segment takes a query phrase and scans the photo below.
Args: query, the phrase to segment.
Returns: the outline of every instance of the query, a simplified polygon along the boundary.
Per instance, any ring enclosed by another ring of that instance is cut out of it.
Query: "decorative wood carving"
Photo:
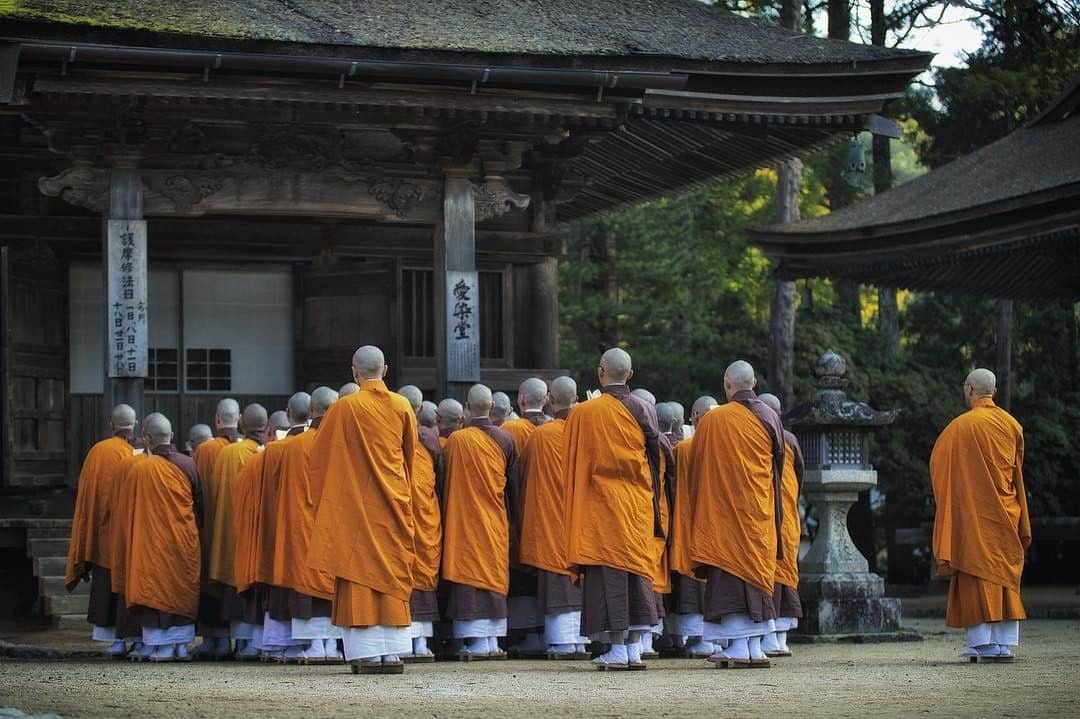
[[[483,183],[474,186],[475,217],[476,223],[504,215],[513,208],[524,210],[530,205],[530,197],[526,194],[514,192],[502,177],[489,176]]]
[[[52,177],[43,177],[39,179],[39,189],[45,195],[51,197],[59,197],[70,204],[99,212],[105,211],[108,204],[108,171],[81,164],[67,169]]]
[[[147,175],[146,180],[147,188],[169,199],[178,213],[187,214],[191,212],[194,206],[206,198],[222,189],[224,183],[222,177],[210,176],[203,176],[191,177],[183,175],[170,175],[166,177]]]
[[[374,180],[369,186],[368,194],[394,212],[398,217],[405,218],[412,207],[430,196],[431,188],[400,179],[387,179]]]

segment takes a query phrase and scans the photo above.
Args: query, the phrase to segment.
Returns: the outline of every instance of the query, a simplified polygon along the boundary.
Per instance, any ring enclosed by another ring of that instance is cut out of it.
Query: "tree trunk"
[[[997,386],[996,403],[1001,407],[1007,410],[1011,410],[1011,399],[1012,381],[1011,374],[1013,319],[1013,301],[1009,299],[1001,299],[999,303],[999,313],[997,333],[997,348],[996,371]]]
[[[891,287],[880,287],[878,291],[879,323],[879,334],[885,358],[894,358],[899,352],[899,314],[896,289]],[[891,152],[890,137],[874,135],[872,149],[873,157],[873,179],[875,195],[889,190],[893,185],[893,175],[891,165]],[[886,30],[884,0],[870,0],[871,22],[871,41],[873,45],[884,46],[886,39]]]
[[[771,285],[767,378],[770,390],[778,396],[784,409],[791,407],[794,400],[793,384],[795,311],[796,291],[795,283],[774,278]],[[802,174],[802,162],[796,158],[781,162],[778,168],[778,177],[776,197],[776,218],[779,223],[795,222],[800,218],[798,204]]]

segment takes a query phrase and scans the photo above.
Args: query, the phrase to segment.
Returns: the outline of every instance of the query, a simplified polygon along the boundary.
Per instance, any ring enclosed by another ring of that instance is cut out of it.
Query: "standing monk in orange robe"
[[[782,516],[780,507],[784,452],[783,429],[777,414],[757,398],[753,390],[757,381],[752,367],[742,360],[732,363],[724,374],[724,388],[728,403],[707,413],[695,431],[691,460],[693,471],[690,559],[699,575],[706,578],[705,611],[705,640],[730,643],[728,648],[709,658],[722,666],[765,667],[770,666],[761,646],[763,635],[775,630],[773,596],[777,560],[783,557],[780,535]]]
[[[185,445],[184,452],[193,458],[199,446],[213,438],[212,431],[208,425],[199,423],[190,427],[188,434],[188,439]]]
[[[145,650],[139,657],[159,662],[190,660],[188,645],[195,639],[195,620],[199,598],[200,552],[198,526],[203,519],[202,490],[194,461],[172,446],[173,434],[169,420],[158,412],[145,417],[143,429],[148,456],[129,465],[123,492],[128,495],[117,504],[125,510],[117,519],[122,522],[128,539],[123,572],[123,594],[130,611],[137,615],[142,628],[142,640]]]
[[[441,561],[442,534],[441,495],[445,477],[445,467],[437,430],[434,425],[436,419],[434,407],[425,409],[421,390],[411,384],[398,389],[398,393],[407,398],[417,415],[418,435],[413,466],[412,486],[415,562],[413,568],[413,589],[410,599],[412,653],[403,658],[408,662],[434,662],[434,654],[428,647],[427,639],[434,635],[434,624],[440,620],[436,591],[438,587]]]
[[[229,624],[230,638],[236,641],[237,657],[241,659],[258,658],[261,645],[261,627],[263,608],[256,590],[249,590],[240,595],[237,591],[236,565],[236,525],[234,515],[234,494],[238,483],[242,491],[249,484],[244,481],[236,482],[244,468],[263,451],[267,430],[267,412],[260,404],[249,404],[243,411],[240,427],[244,438],[221,449],[210,475],[214,486],[213,525],[209,533],[209,559],[208,568],[209,590],[221,597],[222,619]],[[246,470],[250,473],[258,469],[256,464]]]
[[[451,398],[446,398],[439,403],[437,409],[437,419],[439,431],[439,441],[441,448],[445,449],[449,436],[454,432],[462,428],[464,415],[464,409],[460,402]]]
[[[804,461],[799,442],[794,434],[785,429],[783,433],[785,448],[785,458],[782,479],[782,508],[783,514],[781,543],[783,547],[783,559],[777,562],[773,601],[777,615],[774,632],[766,635],[763,640],[763,650],[767,656],[792,656],[787,641],[787,633],[798,626],[798,619],[803,616],[801,602],[798,592],[799,574],[798,562],[802,528],[799,510],[799,496],[804,473]],[[762,394],[758,398],[776,412],[778,417],[782,417],[780,399],[771,394]]]
[[[565,510],[567,477],[564,460],[564,444],[566,420],[577,400],[577,387],[573,379],[563,376],[552,381],[549,397],[554,417],[530,435],[520,459],[520,475],[522,479],[522,500],[520,558],[522,564],[535,570],[536,576],[538,610],[544,618],[544,640],[547,646],[547,657],[554,659],[589,658],[585,652],[588,641],[580,632],[582,599],[581,592],[567,568],[567,539]]]
[[[626,383],[633,376],[630,354],[614,347],[603,354],[597,374],[602,387],[600,396],[578,405],[570,415],[565,428],[564,455],[568,546],[567,569],[582,576],[582,635],[612,644],[610,650],[593,661],[601,669],[615,670],[645,667],[641,660],[640,635],[658,622],[653,582],[656,540],[663,536],[661,510],[661,453],[655,415],[647,403],[631,395]]]
[[[231,645],[228,622],[224,621],[220,593],[209,586],[209,564],[211,540],[214,523],[214,510],[217,491],[216,478],[213,471],[217,456],[223,448],[241,439],[237,426],[240,418],[240,407],[235,399],[225,398],[218,402],[214,420],[214,438],[201,444],[193,455],[198,473],[203,485],[205,517],[200,533],[202,564],[200,602],[197,620],[197,630],[203,641],[196,651],[196,656],[202,658],[216,657],[221,658],[231,654]]]
[[[689,554],[692,511],[691,499],[694,474],[691,461],[693,436],[678,442],[674,450],[676,467],[669,553],[672,576],[672,590],[668,597],[668,613],[665,619],[665,630],[672,636],[676,647],[683,646],[688,656],[706,658],[715,652],[714,644],[704,639],[704,614],[705,582],[696,576]],[[719,404],[714,397],[703,396],[694,401],[691,412],[691,423],[696,426],[704,415]],[[672,419],[671,436],[675,433],[675,425],[681,421],[676,413]]]
[[[92,626],[93,640],[111,643],[105,653],[119,658],[126,653],[125,643],[115,635],[118,596],[111,590],[111,540],[108,535],[112,494],[124,462],[133,456],[135,441],[134,432],[136,421],[134,410],[125,403],[113,408],[110,422],[112,436],[95,444],[86,455],[76,488],[76,498],[65,575],[65,584],[69,592],[74,590],[80,581],[90,580],[90,591],[87,620]]]
[[[276,466],[277,477],[268,481],[276,487],[275,503],[265,511],[271,515],[263,521],[273,522],[274,530],[263,541],[273,543],[261,550],[271,565],[258,580],[268,585],[270,593],[285,594],[269,600],[268,619],[264,626],[264,646],[267,642],[267,628],[275,622],[287,623],[288,648],[283,656],[287,660],[318,663],[344,659],[338,647],[341,631],[330,622],[334,586],[334,578],[307,565],[310,540],[314,525],[316,505],[309,482],[308,465],[319,427],[326,412],[338,398],[338,393],[327,387],[318,387],[306,402],[296,394],[290,401],[289,416],[295,427],[301,415],[311,419],[307,431],[268,446],[264,456],[264,480],[271,464],[271,453],[280,453]],[[282,627],[277,630],[283,634],[287,631]]]
[[[1020,582],[1026,551],[1031,543],[1032,535],[1023,478],[1024,443],[1022,426],[1006,411],[995,405],[996,377],[988,369],[975,369],[964,382],[964,396],[970,410],[953,420],[938,437],[929,462],[936,507],[932,546],[940,574],[951,576],[946,615],[946,626],[967,628],[967,649],[962,653],[973,661],[1012,661],[1011,648],[1019,644],[1019,621],[1027,618],[1020,596]]]
[[[326,414],[317,433],[310,461],[310,479],[318,504],[307,564],[336,578],[332,620],[343,629],[345,657],[359,673],[401,673],[405,667],[399,656],[411,651],[409,599],[413,588],[414,530],[411,482],[417,437],[416,419],[408,400],[386,388],[384,380],[387,368],[382,350],[371,345],[359,348],[353,356],[352,369],[361,391],[336,402]]]
[[[548,652],[540,637],[545,618],[537,600],[537,578],[535,573],[521,569],[518,549],[521,529],[516,523],[511,529],[511,554],[510,587],[508,593],[508,631],[518,639],[511,647],[511,652],[518,656],[544,655]],[[521,457],[528,439],[539,427],[549,422],[550,418],[543,411],[548,395],[547,383],[533,376],[520,384],[517,401],[522,416],[502,422],[501,428],[509,433],[513,439],[517,456]],[[512,516],[522,518],[521,507],[515,507]]]
[[[505,658],[506,654],[499,648],[498,638],[506,635],[509,575],[510,514],[516,505],[517,481],[517,457],[511,435],[493,425],[489,416],[493,402],[490,389],[477,383],[468,392],[469,424],[449,437],[444,454],[445,458],[443,576],[448,589],[446,619],[452,620],[454,638],[467,641],[461,652],[462,659]]]

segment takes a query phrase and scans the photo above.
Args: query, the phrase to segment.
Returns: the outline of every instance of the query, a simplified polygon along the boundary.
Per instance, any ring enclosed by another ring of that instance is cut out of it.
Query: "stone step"
[[[62,576],[65,574],[67,559],[63,556],[57,556],[55,557],[37,557],[33,558],[33,563],[34,575],[38,577],[53,576]]]
[[[57,629],[90,630],[90,625],[87,621],[86,612],[79,614],[64,614],[52,617],[53,624]]]
[[[45,557],[66,557],[68,552],[69,544],[69,540],[64,538],[36,538],[27,540],[27,555],[32,558]]]
[[[70,538],[71,532],[70,526],[62,526],[58,527],[33,527],[26,530],[27,539],[37,539],[60,538],[66,539]]]
[[[88,607],[89,599],[89,595],[79,595],[75,594],[69,595],[66,594],[62,595],[47,595],[44,597],[43,608],[46,616],[53,616],[69,614],[77,614],[82,613],[84,617]]]
[[[51,576],[47,577],[39,577],[39,594],[43,596],[68,594],[65,584],[65,578],[61,576]],[[70,593],[76,595],[89,595],[90,591],[90,583],[80,581]]]

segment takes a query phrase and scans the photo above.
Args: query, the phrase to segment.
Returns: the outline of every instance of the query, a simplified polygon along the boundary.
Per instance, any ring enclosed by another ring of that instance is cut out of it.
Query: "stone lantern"
[[[870,572],[867,560],[854,545],[847,528],[847,514],[860,493],[877,485],[877,474],[869,462],[868,451],[869,433],[873,428],[893,423],[898,411],[877,411],[865,404],[847,398],[845,391],[849,383],[845,359],[829,349],[820,358],[814,371],[815,391],[812,400],[791,410],[785,417],[786,423],[799,439],[806,467],[801,491],[815,511],[818,521],[818,530],[810,549],[800,563],[800,592],[804,613],[800,626],[801,633],[812,635],[894,632],[900,628],[900,599],[884,597],[884,579]]]

